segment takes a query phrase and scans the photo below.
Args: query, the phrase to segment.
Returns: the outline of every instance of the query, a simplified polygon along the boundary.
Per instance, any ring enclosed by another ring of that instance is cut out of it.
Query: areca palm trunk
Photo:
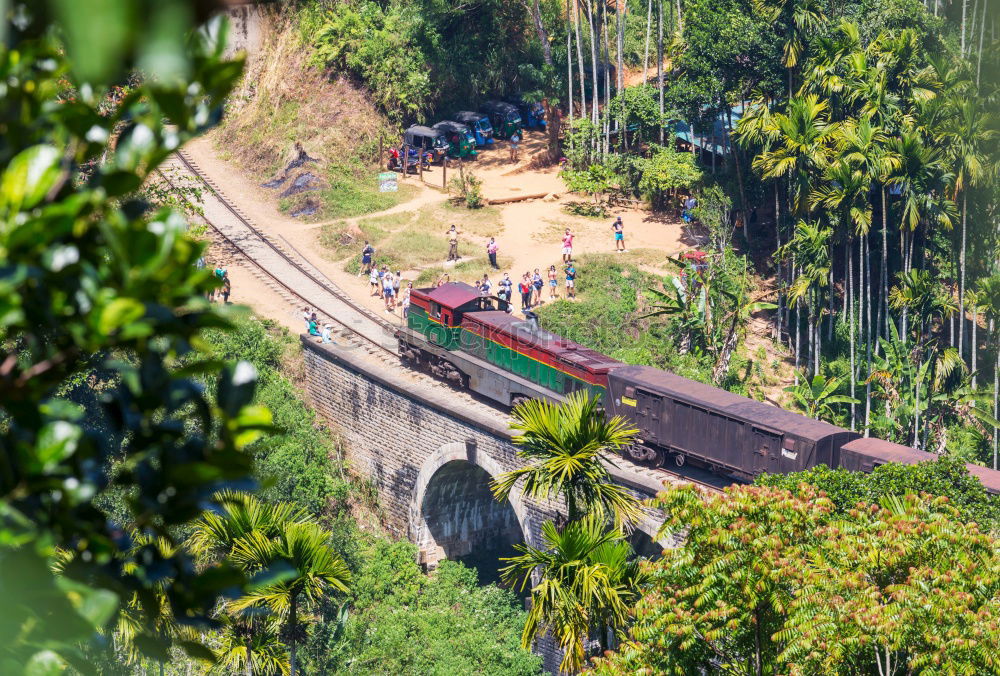
[[[290,599],[289,618],[289,625],[291,630],[290,645],[290,675],[295,676],[297,663],[297,645],[295,632],[297,628],[297,594],[292,594]]]
[[[978,306],[973,304],[972,308],[971,350],[971,384],[974,389],[977,384],[977,336],[978,314]]]
[[[850,328],[849,350],[850,354],[850,395],[852,400],[850,404],[851,430],[855,430],[856,423],[855,392],[856,375],[855,352],[855,313],[853,293],[854,284],[853,275],[853,250],[850,234],[848,234],[847,277],[847,292],[846,296],[848,301]]]
[[[581,31],[580,0],[576,0],[575,7],[575,29],[576,47],[578,62],[578,71],[580,88],[581,104],[580,108],[581,112],[581,117],[585,117],[587,111],[585,87],[585,72],[582,48]]]
[[[995,318],[990,318],[990,333],[994,338],[995,359],[994,368],[993,395],[993,413],[994,419],[1000,418],[1000,340],[996,340],[997,334],[995,331]],[[993,470],[998,469],[998,445],[997,430],[994,429],[992,442],[993,456]]]
[[[870,244],[870,231],[863,240],[864,256],[865,262],[868,296],[869,302],[865,305],[866,315],[866,337],[865,341],[866,345],[866,354],[867,368],[866,372],[870,374],[872,365],[872,337],[873,329],[871,321],[871,267]],[[870,428],[871,408],[871,385],[866,376],[865,428],[864,436],[868,437]]]
[[[568,112],[570,124],[572,124],[574,108],[573,75],[572,22],[570,11],[570,5],[567,1],[566,6],[567,49],[567,74],[568,96]],[[570,138],[572,144],[572,135]]]
[[[880,274],[881,284],[881,294],[882,294],[877,317],[877,324],[879,335],[883,335],[888,336],[888,258],[887,253],[888,249],[887,238],[887,194],[884,184],[881,189],[882,197],[882,241],[881,262],[882,262]],[[882,321],[883,315],[884,311],[884,322]]]
[[[967,224],[967,191],[963,189],[961,232],[961,241],[959,253],[959,306],[958,329],[958,350],[959,358],[963,358],[964,352],[964,340],[966,319],[965,314],[965,292],[966,270]],[[963,3],[963,42],[964,40],[964,14],[965,6]]]
[[[591,0],[584,0],[587,13],[588,25],[590,30],[592,67],[592,123],[596,126],[598,123],[598,102],[599,90],[596,61],[598,57],[598,51],[596,29],[593,11],[590,4]]]
[[[657,71],[659,114],[660,118],[658,122],[659,130],[659,141],[660,145],[664,145],[664,123],[663,119],[664,109],[664,88],[663,65],[663,0],[657,0],[658,6],[658,28],[657,51]],[[692,149],[693,147],[693,126],[692,126],[691,133]]]
[[[643,80],[644,85],[648,82],[648,71],[649,49],[651,36],[652,18],[652,10],[653,4],[652,0],[648,0],[647,7],[647,20],[645,44],[644,55]]]

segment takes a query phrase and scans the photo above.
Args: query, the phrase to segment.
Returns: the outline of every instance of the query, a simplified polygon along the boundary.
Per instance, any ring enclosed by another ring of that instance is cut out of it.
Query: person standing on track
[[[497,258],[498,246],[493,237],[491,237],[486,247],[487,252],[490,265],[494,270],[499,270],[499,267],[497,263]]]
[[[571,232],[569,228],[566,228],[565,233],[562,239],[562,247],[563,263],[569,263],[572,259],[572,248],[574,235]]]
[[[623,223],[620,215],[618,216],[611,226],[614,233],[616,251],[620,253],[627,251],[624,244]]]
[[[223,285],[220,291],[224,303],[228,304],[231,291],[231,281],[228,275],[228,271],[226,269],[223,276]]]
[[[460,232],[453,223],[446,233],[449,243],[449,248],[448,261],[456,261],[460,259],[458,252],[458,236]]]
[[[523,275],[518,287],[521,297],[521,307],[522,311],[531,309],[531,299],[532,287],[529,274],[526,271]]]

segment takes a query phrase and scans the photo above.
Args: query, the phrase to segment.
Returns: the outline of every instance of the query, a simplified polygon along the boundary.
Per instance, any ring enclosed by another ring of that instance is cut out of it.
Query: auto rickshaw
[[[543,105],[539,102],[527,102],[519,95],[509,97],[506,101],[518,108],[524,129],[539,129],[544,130],[546,126],[545,111]]]
[[[449,144],[449,156],[456,158],[473,158],[477,156],[475,136],[467,125],[452,121],[442,121],[433,125],[433,129],[441,131],[445,136]]]
[[[432,155],[432,162],[441,163],[450,148],[444,133],[438,130],[419,125],[413,125],[404,132],[404,143],[411,147],[420,148]]]
[[[507,102],[492,100],[480,105],[480,111],[488,116],[498,138],[508,139],[516,133],[520,134],[522,130],[522,121],[518,108]]]
[[[460,111],[452,115],[451,119],[456,122],[466,125],[474,134],[477,147],[482,147],[494,144],[493,133],[493,128],[488,117],[482,113],[469,111]]]

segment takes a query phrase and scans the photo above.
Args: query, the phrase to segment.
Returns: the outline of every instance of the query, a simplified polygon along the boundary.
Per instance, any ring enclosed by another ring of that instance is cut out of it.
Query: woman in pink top
[[[569,228],[567,228],[563,237],[563,248],[562,252],[563,256],[563,262],[569,262],[572,258],[572,247],[573,237],[574,237]]]
[[[497,259],[498,246],[493,237],[492,236],[487,244],[486,250],[491,267],[494,269],[499,270]]]

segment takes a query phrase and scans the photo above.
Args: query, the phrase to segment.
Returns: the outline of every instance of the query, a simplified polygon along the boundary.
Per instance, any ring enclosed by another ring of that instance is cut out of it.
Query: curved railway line
[[[201,210],[205,221],[236,254],[246,260],[258,277],[287,301],[291,307],[308,306],[339,327],[339,337],[381,362],[387,367],[399,367],[398,346],[394,325],[356,302],[318,269],[299,251],[279,234],[281,242],[254,226],[250,218],[226,197],[218,186],[182,151],[178,151],[157,170],[164,181],[194,207]],[[627,473],[644,478],[638,485],[648,485],[650,481],[672,484],[690,482],[712,491],[719,491],[718,477],[682,474],[637,465],[618,457],[618,467],[628,466]],[[507,417],[505,412],[424,373],[407,369],[407,373],[421,385],[453,391],[455,397],[484,415]],[[169,170],[188,175],[188,179],[205,188],[199,203],[193,203],[179,188],[179,178]]]

